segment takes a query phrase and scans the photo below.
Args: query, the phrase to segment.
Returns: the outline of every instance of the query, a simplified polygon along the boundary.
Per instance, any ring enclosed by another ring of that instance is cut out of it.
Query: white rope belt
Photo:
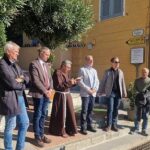
[[[66,99],[67,99],[66,95],[71,93],[69,92],[71,91],[67,92],[56,91],[54,92],[59,93],[63,95],[64,97],[64,101],[63,110],[64,118],[63,116],[64,120],[63,119],[64,122],[63,126],[65,129],[66,117]]]

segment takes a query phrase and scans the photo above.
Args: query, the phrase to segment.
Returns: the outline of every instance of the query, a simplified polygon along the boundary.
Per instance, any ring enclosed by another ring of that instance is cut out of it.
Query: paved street
[[[112,139],[117,137],[121,137],[125,135],[129,132],[129,129],[132,125],[133,127],[133,122],[128,121],[123,119],[124,118],[123,116],[127,113],[124,111],[120,111],[120,116],[119,125],[120,130],[118,133],[114,132],[107,133],[105,132],[97,126],[97,131],[96,133],[88,132],[88,135],[86,136],[79,133],[74,137],[64,138],[56,136],[49,135],[47,131],[48,126],[49,122],[49,118],[46,122],[45,128],[47,136],[52,140],[52,143],[48,144],[47,145],[46,143],[44,148],[39,148],[35,146],[34,141],[34,135],[32,129],[32,118],[31,121],[30,127],[27,134],[26,142],[26,146],[25,150],[59,150],[64,147],[65,149],[66,150],[79,150],[89,146],[94,145],[98,143],[105,142],[108,140],[110,141]],[[4,150],[3,143],[3,135],[1,132],[0,137],[0,150]],[[100,112],[96,112],[99,114],[95,115],[94,115],[97,122],[98,124],[100,117]],[[16,142],[16,138],[15,137],[13,141],[14,149],[15,149]],[[15,133],[16,135],[16,132]]]
[[[92,146],[89,147],[87,148],[81,150],[128,150],[132,148],[137,146],[138,145],[143,145],[141,144],[148,142],[146,141],[150,141],[150,136],[146,137],[143,136],[139,134],[131,135],[127,134],[129,135],[126,135],[120,138],[121,137],[118,137],[110,141],[110,140],[106,142],[101,144],[102,143]],[[150,128],[148,132],[149,132],[150,135]],[[150,147],[149,148],[150,150]]]
[[[49,124],[49,116],[47,119],[45,125],[45,130],[47,137],[51,139],[53,143],[47,144],[46,143],[44,148],[39,148],[35,146],[34,140],[34,136],[32,128],[32,117],[33,109],[31,105],[29,112],[30,120],[30,128],[28,129],[26,141],[26,145],[25,150],[75,150],[86,150],[85,148],[87,148],[87,150],[111,150],[120,150],[119,148],[115,149],[117,144],[117,146],[119,146],[121,142],[121,150],[128,150],[122,148],[127,147],[131,140],[134,144],[138,144],[133,141],[138,140],[148,141],[146,140],[148,139],[141,136],[134,136],[128,135],[128,133],[133,125],[133,122],[127,120],[127,112],[125,111],[119,110],[119,127],[120,129],[118,133],[114,132],[107,133],[105,132],[100,128],[99,127],[99,123],[100,119],[104,117],[106,112],[101,109],[100,111],[99,106],[98,104],[95,108],[94,113],[95,125],[97,128],[97,132],[95,133],[88,132],[88,135],[86,136],[79,133],[74,137],[64,138],[56,136],[50,135],[49,135],[47,131]],[[78,106],[80,100],[77,94],[74,94],[74,106]],[[0,150],[4,150],[3,143],[3,134],[1,131],[0,136]],[[76,115],[78,126],[79,124],[79,111]],[[13,141],[14,150],[15,149],[16,141],[16,135]],[[14,135],[18,134],[15,130]]]

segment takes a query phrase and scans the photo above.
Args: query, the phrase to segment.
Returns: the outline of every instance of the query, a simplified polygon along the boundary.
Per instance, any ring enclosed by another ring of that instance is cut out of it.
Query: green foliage
[[[0,21],[4,23],[4,24],[8,26],[10,25],[10,21],[11,22],[15,15],[17,15],[18,12],[21,7],[22,9],[22,6],[26,3],[23,3],[27,0],[0,0]]]
[[[55,57],[54,53],[51,53],[50,58],[49,56],[48,62],[52,64],[54,62],[56,55]]]
[[[21,13],[16,19],[14,23],[14,28],[21,30],[19,31],[24,31],[29,37],[38,39],[45,45],[53,49],[62,44],[66,43],[67,41],[74,40],[79,40],[80,37],[81,39],[81,34],[86,32],[88,29],[92,27],[93,23],[93,15],[92,6],[90,3],[82,1],[83,0],[31,0],[33,1],[28,1],[27,5],[24,8]]]
[[[130,109],[133,110],[134,110],[135,105],[135,101],[136,91],[134,87],[134,82],[131,82],[129,85],[129,86],[127,90],[128,97],[130,102]]]
[[[14,16],[18,14],[20,8],[22,8],[22,7],[25,3],[24,4],[25,0],[0,0],[0,56],[2,56],[3,52],[3,47],[6,41],[5,27],[10,25],[11,22],[14,17]]]
[[[3,23],[1,21],[0,24],[0,56],[2,56],[3,52],[3,47],[6,41],[5,28]]]

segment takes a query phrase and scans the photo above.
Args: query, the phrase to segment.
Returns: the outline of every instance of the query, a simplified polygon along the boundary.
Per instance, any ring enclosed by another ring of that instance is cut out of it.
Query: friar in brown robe
[[[66,60],[62,62],[61,67],[60,69],[56,70],[55,71],[53,75],[53,82],[55,93],[53,101],[52,110],[50,119],[49,132],[51,134],[67,137],[68,135],[73,136],[77,133],[77,128],[75,116],[72,99],[70,92],[70,87],[71,87],[76,84],[76,80],[74,79],[70,79],[69,77],[69,73],[71,69],[71,61],[67,60]]]

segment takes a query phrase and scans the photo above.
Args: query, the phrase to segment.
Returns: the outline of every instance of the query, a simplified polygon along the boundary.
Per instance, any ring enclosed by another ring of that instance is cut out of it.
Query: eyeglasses
[[[117,64],[121,63],[119,61],[114,61],[113,63]]]

